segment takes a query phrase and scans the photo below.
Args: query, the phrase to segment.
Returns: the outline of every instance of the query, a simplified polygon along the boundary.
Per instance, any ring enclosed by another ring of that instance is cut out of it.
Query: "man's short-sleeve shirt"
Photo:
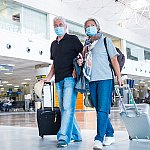
[[[80,51],[81,54],[83,47],[83,46],[78,37],[74,35],[70,35],[66,33],[63,38],[59,42],[56,40],[55,40],[52,42],[50,52],[51,50],[51,57],[50,57],[53,61],[55,73],[55,82],[58,82],[62,80],[67,77],[72,77],[73,67],[73,59],[77,56]]]

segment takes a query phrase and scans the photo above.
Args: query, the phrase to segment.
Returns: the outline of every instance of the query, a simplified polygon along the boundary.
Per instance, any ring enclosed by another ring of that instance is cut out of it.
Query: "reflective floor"
[[[34,112],[10,112],[6,113],[0,113],[0,150],[33,150],[53,150],[57,149],[56,147],[57,139],[56,141],[56,136],[44,136],[44,139],[42,139],[38,136],[38,132],[36,120],[36,113]],[[111,111],[111,121],[115,130],[115,135],[116,141],[114,145],[104,147],[103,149],[106,150],[121,150],[119,149],[126,150],[150,150],[150,140],[136,140],[130,141],[124,125],[119,115],[119,111],[115,109]],[[77,119],[81,129],[83,138],[83,142],[77,143],[73,143],[69,144],[68,148],[63,148],[65,149],[78,150],[88,150],[92,149],[93,145],[93,141],[96,131],[96,116],[95,111],[77,111],[76,114]]]

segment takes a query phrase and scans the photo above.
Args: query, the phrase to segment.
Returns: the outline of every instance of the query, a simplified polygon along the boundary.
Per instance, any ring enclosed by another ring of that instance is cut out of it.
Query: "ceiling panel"
[[[15,58],[5,57],[0,56],[0,64],[14,64],[15,66],[13,68],[13,74],[9,75],[4,74],[4,72],[0,71],[0,80],[3,81],[7,81],[13,85],[11,86],[15,86],[17,85],[22,86],[21,82],[27,82],[29,84],[34,84],[36,81],[36,72],[35,65],[42,64],[43,64],[42,62],[27,60]],[[24,81],[26,80],[23,80],[28,78],[32,80],[30,81]],[[3,84],[3,87],[8,87],[7,84]]]
[[[135,5],[132,6],[132,3],[136,2],[133,0],[59,0],[64,3],[70,7],[73,7],[83,12],[87,17],[91,17],[92,16],[97,18],[101,18],[109,22],[110,23],[116,24],[128,29],[131,30],[136,33],[148,37],[146,38],[150,37],[150,0],[141,0],[142,1],[143,2],[147,2],[147,5],[143,7],[140,8],[141,3],[139,3],[139,8],[133,9],[133,6],[135,7]],[[139,0],[136,0],[136,1],[141,1]]]

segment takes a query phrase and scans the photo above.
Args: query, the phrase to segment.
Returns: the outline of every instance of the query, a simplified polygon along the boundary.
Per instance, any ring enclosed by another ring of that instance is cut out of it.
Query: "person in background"
[[[66,33],[67,27],[65,19],[62,17],[55,17],[54,20],[54,29],[57,36],[56,40],[53,41],[51,45],[51,58],[53,62],[51,69],[49,73],[45,79],[42,80],[45,82],[49,82],[55,73],[55,78],[56,88],[58,95],[59,105],[61,112],[61,126],[59,131],[57,135],[58,142],[57,147],[64,147],[68,146],[68,143],[72,141],[77,142],[82,141],[80,130],[75,117],[76,100],[77,96],[77,92],[75,92],[74,88],[75,84],[75,80],[73,76],[74,72],[73,65],[73,60],[76,56],[77,58],[78,53],[82,52],[83,46],[81,42],[79,41],[78,37],[74,35],[70,35]]]
[[[100,31],[100,27],[99,23],[96,19],[92,18],[91,18],[87,20],[86,19],[84,26],[85,32],[87,36],[87,40],[85,41],[84,52],[82,54],[86,53],[87,48],[91,50],[92,57],[91,60],[90,64],[91,68],[90,80],[89,81],[90,91],[92,102],[96,110],[97,116],[97,133],[94,140],[94,144],[93,149],[97,149],[101,150],[102,149],[104,145],[109,145],[115,142],[114,134],[114,130],[109,119],[109,115],[112,101],[112,95],[114,87],[114,78],[110,67],[107,53],[105,48],[104,41],[104,37],[102,33]],[[111,59],[111,62],[116,74],[118,83],[120,86],[122,85],[120,69],[119,64],[117,60],[117,56],[118,54],[112,42],[108,37],[106,40],[107,44],[108,52]],[[83,65],[83,56],[82,58],[78,60],[78,65],[81,66]]]

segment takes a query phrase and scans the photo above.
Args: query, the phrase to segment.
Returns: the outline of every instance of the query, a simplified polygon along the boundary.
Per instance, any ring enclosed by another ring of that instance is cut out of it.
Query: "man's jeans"
[[[57,135],[57,139],[60,140],[65,140],[68,144],[71,140],[75,140],[79,141],[82,140],[81,137],[80,130],[76,120],[75,115],[76,102],[77,94],[74,89],[75,83],[75,79],[71,77],[68,77],[63,80],[57,83],[56,84],[56,88],[58,95],[59,105],[61,112],[61,126],[59,131]]]
[[[109,79],[110,80],[103,80],[90,82],[90,91],[92,102],[96,110],[97,114],[97,135],[95,136],[95,140],[99,140],[99,141],[103,142],[104,138],[104,136],[111,137],[113,137],[114,131],[114,130],[111,124],[108,116],[110,112],[110,109],[112,101],[112,96],[113,84],[113,80]]]

